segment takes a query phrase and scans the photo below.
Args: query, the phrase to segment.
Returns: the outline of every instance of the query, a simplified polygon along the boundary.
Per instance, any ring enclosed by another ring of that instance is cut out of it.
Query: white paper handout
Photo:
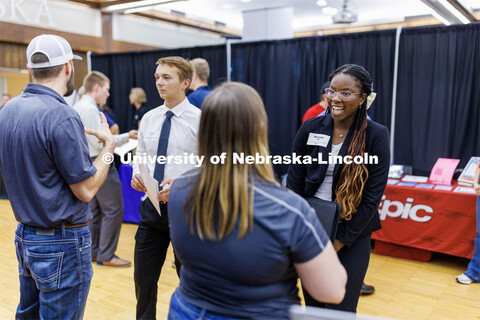
[[[138,147],[138,141],[135,139],[129,139],[129,141],[122,145],[118,146],[115,147],[114,152],[116,154],[122,157],[129,152]]]
[[[151,176],[150,175],[147,169],[143,163],[139,163],[139,170],[145,186],[147,190],[147,194],[152,203],[158,212],[161,217],[161,213],[159,205],[159,201],[157,200],[157,196],[159,192],[159,186],[158,181]]]
[[[428,177],[424,176],[423,176],[406,175],[400,180],[407,182],[411,182],[424,183],[428,182]]]

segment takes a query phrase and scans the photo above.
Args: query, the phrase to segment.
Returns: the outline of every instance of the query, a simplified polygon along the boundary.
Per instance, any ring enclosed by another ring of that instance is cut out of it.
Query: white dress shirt
[[[192,154],[197,156],[198,133],[201,115],[201,111],[193,105],[185,98],[182,102],[172,109],[170,109],[164,104],[146,113],[142,119],[141,125],[138,134],[138,144],[136,154],[137,157],[147,157],[157,156],[159,138],[162,126],[165,119],[167,111],[171,110],[174,114],[171,119],[171,127],[169,136],[166,156],[183,156]],[[195,164],[188,161],[180,163],[165,163],[164,179],[174,179],[185,172],[195,167]],[[146,165],[150,175],[153,177],[156,162],[152,161],[148,161]],[[138,163],[134,161],[133,168],[133,175],[139,173],[139,168]]]
[[[84,95],[81,100],[76,103],[73,107],[79,114],[84,127],[90,129],[99,130],[101,126],[101,118],[99,112],[100,112],[94,99],[87,95]],[[93,135],[86,134],[89,150],[90,157],[95,157],[99,155],[104,145],[98,142],[98,138]],[[120,145],[124,144],[129,141],[129,134],[127,133],[117,135],[113,135],[116,145]]]

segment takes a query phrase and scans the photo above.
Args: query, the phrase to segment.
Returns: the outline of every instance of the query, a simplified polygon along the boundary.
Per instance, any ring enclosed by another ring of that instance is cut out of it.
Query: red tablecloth
[[[472,257],[474,246],[474,237],[476,230],[476,195],[463,193],[453,192],[456,186],[450,191],[444,191],[414,187],[387,185],[385,192],[379,207],[379,211],[382,222],[382,229],[373,233],[372,238],[383,242],[468,258]]]

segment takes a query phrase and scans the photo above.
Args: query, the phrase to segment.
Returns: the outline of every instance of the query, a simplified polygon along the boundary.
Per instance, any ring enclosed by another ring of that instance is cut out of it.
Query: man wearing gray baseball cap
[[[97,137],[104,144],[101,154],[112,153],[115,143],[103,114],[101,128],[97,130],[84,129],[79,116],[62,98],[73,91],[73,59],[82,59],[74,55],[68,42],[59,36],[51,35],[39,35],[32,40],[27,49],[28,68],[34,83],[28,83],[22,94],[12,99],[0,112],[0,167],[15,217],[19,223],[15,235],[15,245],[19,268],[20,288],[20,300],[16,314],[16,319],[82,319],[93,273],[91,262],[91,238],[87,223],[92,217],[87,203],[96,193],[106,177],[109,167],[100,156],[92,164],[84,131]]]

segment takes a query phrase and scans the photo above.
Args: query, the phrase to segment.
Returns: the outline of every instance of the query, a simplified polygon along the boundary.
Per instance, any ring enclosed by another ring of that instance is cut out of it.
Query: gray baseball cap
[[[81,57],[73,54],[70,44],[63,38],[55,35],[44,34],[33,38],[27,48],[26,56],[27,54],[28,65],[31,69],[52,67],[62,65],[73,59],[82,60]],[[48,62],[34,63],[31,60],[31,56],[36,53],[42,53],[48,58]]]

